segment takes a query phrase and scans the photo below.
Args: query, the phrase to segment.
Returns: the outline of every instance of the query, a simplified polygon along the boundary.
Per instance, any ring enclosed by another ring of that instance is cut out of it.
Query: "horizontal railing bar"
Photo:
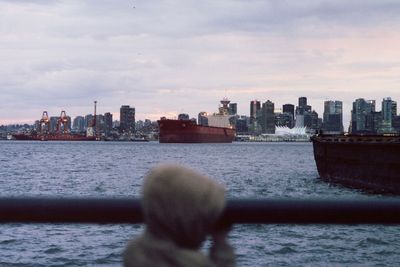
[[[230,199],[221,217],[221,223],[234,224],[238,223],[285,224],[400,224],[400,199],[348,200],[328,200],[316,199],[312,200],[296,199]],[[78,198],[0,198],[0,223],[84,223],[107,224],[123,224],[142,223],[143,219],[140,200],[133,198],[103,198],[99,199],[91,198],[86,199]]]

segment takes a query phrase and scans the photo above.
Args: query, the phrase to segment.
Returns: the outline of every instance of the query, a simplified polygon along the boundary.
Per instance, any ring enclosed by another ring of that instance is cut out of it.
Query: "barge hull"
[[[314,156],[320,178],[328,181],[342,184],[346,186],[363,189],[377,193],[387,193],[400,194],[400,137],[364,137],[360,138],[354,137],[334,137],[330,138],[322,137],[313,137]]]

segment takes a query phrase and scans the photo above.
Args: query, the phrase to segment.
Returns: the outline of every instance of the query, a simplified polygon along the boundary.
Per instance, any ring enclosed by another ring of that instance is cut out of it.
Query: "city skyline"
[[[136,108],[136,119],[157,119],[162,116],[172,117],[183,112],[195,117],[199,111],[216,112],[219,100],[226,96],[238,105],[238,114],[249,115],[248,104],[253,98],[263,102],[271,99],[277,107],[287,103],[296,104],[298,96],[305,96],[321,117],[326,99],[343,101],[343,122],[346,129],[350,123],[352,103],[357,98],[381,100],[389,96],[400,101],[399,79],[400,63],[399,2],[395,1],[337,1],[329,3],[325,1],[291,2],[261,1],[198,1],[173,2],[151,1],[133,3],[129,1],[98,1],[95,6],[91,1],[0,1],[0,31],[2,35],[0,71],[0,124],[31,122],[39,118],[44,110],[56,117],[64,109],[71,117],[92,113],[92,100],[99,100],[98,113],[111,112],[117,119],[120,105],[130,105]]]
[[[314,104],[310,102],[307,97],[298,97],[298,102],[288,103],[283,104],[277,103],[272,99],[263,100],[263,101],[256,99],[251,100],[247,105],[250,104],[250,106],[247,113],[241,114],[238,112],[235,114],[242,116],[247,116],[251,122],[252,118],[252,107],[251,103],[257,101],[261,107],[266,102],[272,101],[274,107],[274,111],[276,114],[285,112],[285,106],[289,105],[296,109],[296,111],[293,118],[296,119],[296,113],[300,103],[301,99],[305,99],[306,103],[311,108],[310,111],[315,111]],[[340,123],[344,125],[344,131],[347,131],[348,127],[349,127],[352,120],[352,114],[354,106],[354,102],[361,99],[362,100],[372,101],[374,103],[381,100],[371,99],[367,99],[359,97],[352,101],[351,107],[349,113],[345,115],[342,101],[336,99],[324,100],[323,106],[328,102],[340,102],[341,104],[340,110],[344,120]],[[59,117],[59,114],[66,114],[68,117],[73,118],[84,116],[92,116],[94,112],[90,112],[83,114],[79,114],[71,116],[66,110],[62,110],[56,114],[52,114],[46,110],[43,110],[41,114],[46,113],[51,117]],[[98,115],[109,114],[116,119],[112,121],[119,121],[120,116],[121,112],[111,112],[108,111],[97,113]],[[24,124],[35,124],[33,123],[41,118],[39,116],[31,121],[23,122],[19,122],[4,124],[0,121],[0,125]],[[212,112],[202,111],[198,111],[191,114],[184,112],[180,112],[183,113],[188,114],[190,118],[197,118],[198,114],[204,112],[210,114],[215,113],[216,109]],[[166,116],[161,116],[155,119],[149,118],[139,118],[135,115],[136,121],[142,121],[150,119],[151,121],[155,121]],[[324,119],[324,114],[326,107],[323,107],[323,110],[321,112],[317,112],[319,118]],[[236,108],[242,105],[235,102],[231,100],[231,104],[234,104]],[[180,113],[177,113],[168,118],[177,118]],[[375,109],[378,113],[381,111],[379,104]],[[390,97],[382,98],[382,101],[386,100],[387,98],[395,100],[397,100]],[[119,109],[125,107],[129,107],[129,105],[121,105]],[[136,108],[132,106],[134,113]],[[349,118],[349,121],[345,121],[345,118]],[[399,112],[394,115],[400,114]]]

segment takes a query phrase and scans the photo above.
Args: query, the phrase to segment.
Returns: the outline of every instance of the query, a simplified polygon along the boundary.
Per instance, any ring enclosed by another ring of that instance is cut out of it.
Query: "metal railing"
[[[400,199],[348,200],[325,200],[317,199],[313,200],[295,199],[229,199],[220,220],[221,223],[228,224],[244,223],[249,224],[257,223],[268,224],[400,224]],[[143,219],[140,200],[133,198],[103,198],[99,199],[93,198],[82,199],[76,198],[0,198],[0,223],[83,223],[106,224],[125,224],[142,223]]]

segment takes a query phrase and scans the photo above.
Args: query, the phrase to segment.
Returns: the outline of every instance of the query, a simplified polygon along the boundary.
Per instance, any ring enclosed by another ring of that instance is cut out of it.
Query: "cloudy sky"
[[[237,102],[239,114],[249,115],[249,102],[255,98],[261,101],[272,100],[277,108],[286,103],[297,103],[298,96],[307,96],[312,107],[322,116],[324,100],[342,100],[344,104],[345,120],[347,126],[352,101],[357,98],[376,99],[378,104],[383,97],[390,96],[400,103],[400,1],[394,0],[327,1],[307,0],[300,1],[234,0],[229,1],[189,0],[174,1],[152,0],[59,0],[2,0],[0,6],[0,124],[19,122],[33,123],[46,109],[53,117],[65,109],[70,116],[91,114],[93,101],[97,100],[99,113],[112,112],[117,118],[120,105],[125,104],[136,107],[137,119],[156,119],[161,116],[173,117],[182,111],[194,116],[200,111],[212,112],[217,110],[219,100],[226,95],[233,102]]]

